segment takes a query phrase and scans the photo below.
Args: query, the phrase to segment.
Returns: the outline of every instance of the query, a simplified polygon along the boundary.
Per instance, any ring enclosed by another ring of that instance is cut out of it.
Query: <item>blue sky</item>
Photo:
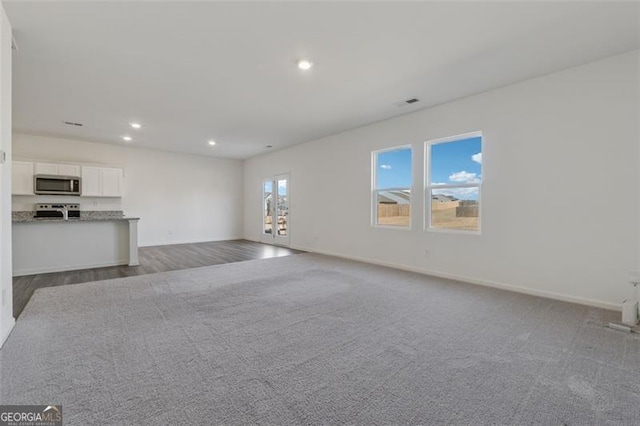
[[[410,148],[391,151],[386,151],[378,154],[377,159],[377,188],[410,187],[412,178],[412,153]]]
[[[281,195],[287,195],[287,181],[285,180],[279,180],[277,181],[278,185],[278,194]],[[269,194],[272,190],[273,185],[272,181],[265,181],[264,184],[264,192]]]
[[[480,182],[481,176],[481,136],[444,143],[431,145],[431,183],[436,184],[451,184]],[[412,172],[411,149],[405,149],[383,152],[378,154],[377,169],[377,188],[411,187]]]
[[[287,195],[287,181],[285,180],[279,180],[278,183],[278,194],[281,195]]]
[[[447,184],[470,183],[479,182],[481,175],[481,155],[477,156],[481,151],[481,136],[456,141],[431,145],[431,173],[430,180],[432,184]]]

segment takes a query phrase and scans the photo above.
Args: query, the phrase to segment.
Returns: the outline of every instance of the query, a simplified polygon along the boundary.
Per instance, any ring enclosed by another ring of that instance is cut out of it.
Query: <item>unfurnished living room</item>
[[[640,266],[640,1],[300,1],[0,1],[0,425],[640,425],[640,332],[638,307]]]

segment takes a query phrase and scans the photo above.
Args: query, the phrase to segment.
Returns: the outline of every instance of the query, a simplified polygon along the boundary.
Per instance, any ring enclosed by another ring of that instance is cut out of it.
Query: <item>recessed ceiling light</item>
[[[132,122],[134,123],[130,123],[130,126],[135,129],[140,129],[142,127],[140,123]]]
[[[132,141],[132,137],[128,136],[123,136],[122,139],[128,142],[131,141]]]
[[[302,69],[303,70],[309,70],[313,65],[313,63],[308,60],[299,60],[297,63],[298,68]]]
[[[209,139],[208,144],[212,146],[216,145],[216,142],[214,140],[210,140]]]

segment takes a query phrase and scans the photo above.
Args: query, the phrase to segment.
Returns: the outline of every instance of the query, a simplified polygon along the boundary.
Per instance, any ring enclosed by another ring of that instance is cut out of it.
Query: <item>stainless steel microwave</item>
[[[35,194],[67,195],[81,196],[81,178],[74,176],[46,175],[34,175],[34,184]]]

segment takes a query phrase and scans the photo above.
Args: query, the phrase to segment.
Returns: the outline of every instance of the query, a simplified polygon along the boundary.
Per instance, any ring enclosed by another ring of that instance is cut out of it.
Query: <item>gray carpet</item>
[[[640,424],[640,341],[637,336],[606,329],[602,325],[619,318],[617,313],[317,255],[303,254],[281,258],[246,262],[37,290],[0,353],[0,401],[4,404],[62,404],[66,425],[117,424],[299,424],[610,425]]]

